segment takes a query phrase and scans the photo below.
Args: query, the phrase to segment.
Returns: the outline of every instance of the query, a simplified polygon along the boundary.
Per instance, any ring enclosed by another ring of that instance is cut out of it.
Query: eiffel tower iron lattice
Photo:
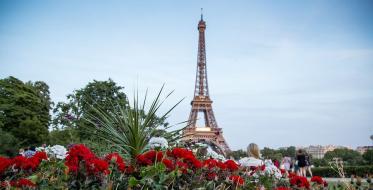
[[[212,107],[213,102],[210,98],[209,93],[207,75],[206,61],[205,38],[205,34],[206,24],[203,19],[203,15],[201,13],[201,19],[198,24],[199,38],[198,49],[197,64],[196,79],[195,84],[194,97],[191,102],[192,108],[189,116],[188,123],[187,127],[183,131],[184,136],[183,141],[202,142],[207,142],[212,143],[218,147],[221,153],[226,153],[230,151],[229,147],[224,138],[222,133],[222,129],[218,127],[214,114]],[[204,126],[197,126],[197,120],[204,119]],[[203,113],[203,118],[198,118],[198,113]]]

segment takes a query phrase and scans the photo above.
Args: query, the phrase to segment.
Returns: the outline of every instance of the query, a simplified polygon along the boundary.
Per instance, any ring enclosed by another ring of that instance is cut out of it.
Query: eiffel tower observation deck
[[[221,153],[226,153],[230,151],[230,149],[223,136],[222,129],[218,125],[213,112],[212,105],[213,102],[210,98],[208,83],[206,61],[205,37],[206,23],[203,19],[203,15],[201,13],[201,18],[198,24],[199,37],[198,46],[197,67],[195,84],[194,95],[193,99],[191,102],[192,108],[189,117],[187,126],[182,133],[186,136],[181,140],[185,141],[200,142],[206,142],[211,143],[218,147]]]

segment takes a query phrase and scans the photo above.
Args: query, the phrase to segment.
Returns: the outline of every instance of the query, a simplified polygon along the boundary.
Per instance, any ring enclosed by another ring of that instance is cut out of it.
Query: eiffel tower
[[[205,34],[206,24],[203,19],[203,15],[201,13],[201,19],[198,24],[199,38],[198,48],[197,67],[194,96],[193,100],[191,102],[192,108],[189,117],[187,126],[183,132],[184,138],[181,140],[185,141],[200,142],[206,142],[211,143],[217,146],[219,150],[219,152],[224,154],[230,151],[229,147],[226,142],[223,136],[221,127],[219,128],[215,118],[212,106],[213,101],[210,99],[208,86],[207,73],[206,62],[205,39]],[[197,126],[197,120],[201,120],[199,119],[204,119],[204,126]],[[198,113],[202,113],[203,117],[198,119]]]

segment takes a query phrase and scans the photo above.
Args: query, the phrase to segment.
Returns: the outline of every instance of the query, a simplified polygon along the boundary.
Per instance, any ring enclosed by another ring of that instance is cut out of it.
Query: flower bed
[[[257,167],[244,167],[238,164],[233,160],[229,160],[223,161],[211,158],[207,159],[198,159],[192,151],[187,149],[178,147],[161,150],[150,150],[142,154],[137,155],[136,159],[131,162],[126,162],[120,154],[116,153],[111,153],[102,158],[98,157],[86,146],[80,144],[74,146],[67,152],[67,156],[60,154],[53,156],[53,152],[48,154],[42,150],[29,159],[22,156],[18,156],[14,158],[8,158],[0,157],[0,179],[2,188],[45,189],[51,188],[58,189],[150,189],[193,189],[197,188],[212,189],[255,189],[259,188],[266,189],[324,189],[327,185],[321,177],[313,177],[309,182],[306,178],[287,173],[283,171],[279,174],[275,171],[281,171],[269,164]],[[64,152],[59,146],[59,153]]]

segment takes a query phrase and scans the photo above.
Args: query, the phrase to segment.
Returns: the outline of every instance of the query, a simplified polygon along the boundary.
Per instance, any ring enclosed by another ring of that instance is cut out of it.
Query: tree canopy
[[[91,114],[95,114],[92,108],[92,106],[105,112],[115,112],[119,107],[128,105],[128,101],[125,93],[121,91],[124,87],[119,86],[113,81],[109,79],[106,81],[100,81],[94,80],[93,82],[89,82],[86,86],[80,89],[76,90],[71,94],[67,95],[67,102],[58,102],[56,106],[53,110],[55,116],[53,119],[53,126],[57,129],[71,128],[77,130],[80,140],[83,140],[89,138],[87,133],[84,131],[89,127],[94,127],[91,123],[87,122],[84,118]]]
[[[337,148],[339,149],[335,149],[332,151],[327,151],[329,152],[325,153],[324,158],[325,159],[328,161],[330,161],[334,159],[335,158],[339,158],[343,160],[346,164],[351,165],[357,165],[361,163],[362,163],[363,159],[361,154],[358,152],[350,149],[344,148]]]
[[[0,126],[3,131],[9,133],[8,137],[13,136],[21,146],[27,146],[45,143],[48,139],[48,129],[51,116],[50,117],[49,111],[53,105],[50,96],[49,88],[47,84],[41,81],[32,82],[30,81],[25,83],[14,77],[9,77],[0,80]]]

